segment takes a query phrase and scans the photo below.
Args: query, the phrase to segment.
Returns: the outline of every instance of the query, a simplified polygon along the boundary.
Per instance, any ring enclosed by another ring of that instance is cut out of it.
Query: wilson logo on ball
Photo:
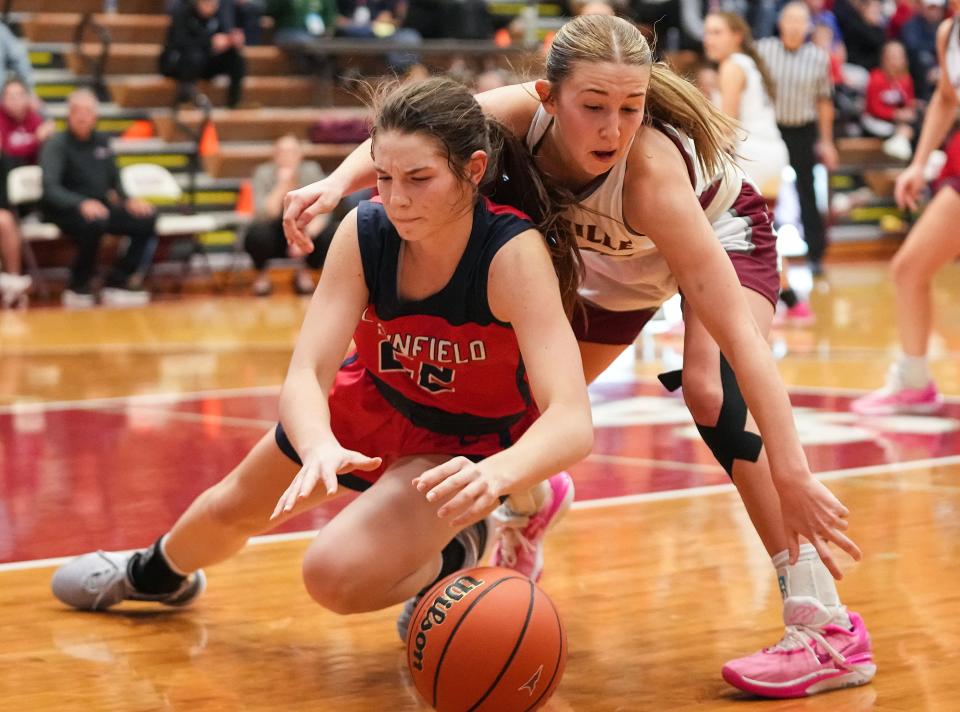
[[[467,596],[475,589],[486,582],[482,579],[477,579],[464,575],[457,579],[443,590],[443,594],[437,597],[423,615],[414,643],[411,666],[419,671],[423,671],[423,652],[427,644],[427,633],[435,626],[442,625],[446,619],[448,610]]]

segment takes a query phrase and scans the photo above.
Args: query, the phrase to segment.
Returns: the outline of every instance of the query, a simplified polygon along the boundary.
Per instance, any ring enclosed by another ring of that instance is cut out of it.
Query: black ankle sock
[[[420,591],[418,595],[422,595],[439,581],[464,567],[466,559],[466,550],[464,545],[456,536],[444,548],[441,553],[442,562],[440,572],[436,578]],[[486,522],[481,521],[468,528],[482,527],[480,541],[480,552],[484,552],[487,534]]]
[[[154,594],[160,594],[171,593],[177,590],[186,578],[172,570],[162,553],[160,546],[160,538],[149,548],[143,552],[137,552],[131,559],[128,570],[130,578],[137,590],[143,593]]]
[[[792,288],[787,288],[780,291],[780,299],[786,304],[788,308],[793,308],[799,301],[796,294]]]

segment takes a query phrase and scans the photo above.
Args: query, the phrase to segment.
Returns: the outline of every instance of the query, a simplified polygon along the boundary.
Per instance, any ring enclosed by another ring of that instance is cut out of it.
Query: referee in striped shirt
[[[817,207],[814,189],[813,169],[819,159],[830,171],[837,166],[837,153],[833,143],[833,123],[834,117],[833,94],[828,55],[824,50],[806,41],[810,25],[810,15],[806,3],[794,1],[784,6],[779,19],[780,36],[761,39],[756,44],[756,49],[765,62],[776,85],[775,109],[778,126],[788,149],[790,162],[796,173],[796,183],[810,267],[815,276],[821,274],[821,264],[826,248],[824,221]]]

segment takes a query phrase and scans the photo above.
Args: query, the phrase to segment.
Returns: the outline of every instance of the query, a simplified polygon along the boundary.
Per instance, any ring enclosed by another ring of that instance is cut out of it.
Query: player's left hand
[[[480,520],[499,506],[500,485],[493,473],[484,469],[482,465],[461,456],[452,459],[426,471],[412,481],[419,492],[424,493],[428,501],[436,503],[444,502],[438,511],[438,516],[449,521],[452,526],[459,529]]]
[[[821,559],[836,580],[842,579],[842,573],[829,548],[829,543],[833,543],[856,560],[860,560],[862,556],[860,549],[844,532],[848,527],[849,510],[839,501],[827,487],[813,477],[809,477],[805,480],[788,486],[778,486],[785,529],[788,539],[789,562],[795,564],[799,555],[799,536],[803,536],[815,547]]]

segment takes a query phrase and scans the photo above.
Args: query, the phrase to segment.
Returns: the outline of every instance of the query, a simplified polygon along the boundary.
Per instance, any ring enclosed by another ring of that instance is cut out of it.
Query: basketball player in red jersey
[[[548,52],[544,79],[492,90],[478,97],[481,105],[526,143],[540,171],[571,192],[575,200],[563,208],[564,217],[573,224],[586,269],[580,293],[587,318],[575,311],[574,323],[588,382],[601,373],[635,338],[660,304],[680,289],[684,296],[684,341],[683,396],[701,436],[735,484],[768,554],[784,601],[785,634],[780,643],[726,664],[722,673],[728,682],[757,694],[779,697],[804,695],[870,682],[875,672],[869,638],[862,618],[842,605],[833,578],[842,576],[828,544],[833,543],[857,560],[861,552],[846,534],[848,511],[811,473],[794,424],[789,398],[764,337],[769,331],[780,286],[771,217],[758,191],[735,164],[730,138],[736,125],[687,82],[653,59],[651,48],[636,27],[618,17],[579,16],[560,28]],[[302,227],[317,214],[331,210],[345,194],[371,183],[374,174],[365,147],[358,148],[326,179],[286,195],[284,221],[288,241],[304,246]],[[505,527],[494,563],[509,564],[530,576],[539,573],[544,525],[557,498],[553,486],[531,509],[508,502],[516,527]]]
[[[418,594],[450,572],[474,565],[483,553],[488,516],[505,495],[524,490],[584,457],[592,445],[592,425],[578,350],[564,310],[558,280],[544,236],[516,210],[495,205],[481,195],[479,187],[506,170],[496,160],[498,151],[516,158],[509,166],[528,165],[524,183],[537,178],[524,148],[485,116],[470,92],[450,80],[432,79],[392,90],[377,106],[372,148],[381,202],[364,202],[345,219],[334,237],[319,285],[305,317],[280,398],[280,425],[261,439],[230,475],[199,496],[170,530],[148,549],[127,555],[99,551],[76,558],[55,572],[52,591],[61,601],[81,609],[102,610],[129,598],[181,607],[196,598],[206,585],[202,568],[237,553],[246,540],[349,488],[363,492],[318,533],[304,557],[303,576],[308,593],[324,607],[341,614],[379,609],[408,599],[397,625],[403,637]],[[561,282],[571,292],[575,247],[558,233],[551,240]],[[341,363],[352,337],[357,351]]]

